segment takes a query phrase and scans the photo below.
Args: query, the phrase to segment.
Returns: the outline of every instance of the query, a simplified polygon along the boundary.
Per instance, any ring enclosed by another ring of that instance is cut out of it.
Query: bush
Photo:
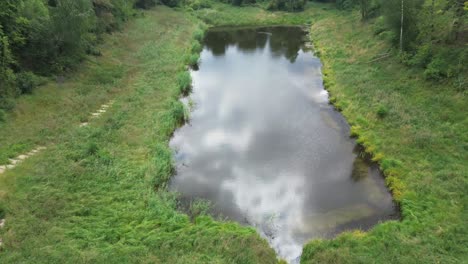
[[[205,8],[210,8],[212,6],[210,2],[206,0],[187,0],[185,3],[186,5],[194,10],[197,10]]]
[[[385,22],[385,18],[382,16],[381,16],[376,19],[374,24],[373,25],[373,33],[376,35],[378,35],[388,30],[387,26]]]
[[[7,111],[12,110],[15,106],[15,102],[13,98],[5,97],[0,97],[0,109],[2,109]]]
[[[383,118],[387,116],[389,111],[387,107],[383,105],[379,105],[377,108],[376,112],[378,117],[381,118]]]
[[[38,82],[38,77],[31,72],[23,72],[18,74],[16,79],[18,88],[19,88],[22,94],[30,94],[37,85],[39,81]]]
[[[354,0],[336,0],[336,5],[338,9],[340,9],[345,10],[350,9],[356,5],[356,1]]]
[[[170,7],[174,7],[179,6],[179,0],[161,0],[161,3],[165,5]]]
[[[305,7],[306,1],[304,0],[274,0],[270,1],[267,7],[268,10],[273,10],[294,11],[300,11],[304,10],[304,5]]]
[[[139,8],[148,9],[156,5],[159,2],[156,0],[137,0],[135,4],[135,6]]]
[[[432,48],[431,44],[424,44],[418,48],[414,56],[409,60],[409,64],[412,66],[425,67],[431,62],[433,54]]]
[[[0,109],[0,123],[4,122],[6,118],[6,115],[4,110]]]
[[[446,61],[445,60],[439,57],[431,61],[424,72],[424,76],[426,79],[433,80],[440,80],[447,76],[446,74],[446,70],[448,66]]]

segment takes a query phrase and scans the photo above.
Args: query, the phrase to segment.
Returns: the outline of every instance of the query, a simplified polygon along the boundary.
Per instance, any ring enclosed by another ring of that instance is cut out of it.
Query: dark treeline
[[[42,77],[65,72],[76,65],[88,54],[96,55],[100,53],[96,48],[103,34],[114,31],[119,29],[125,21],[136,14],[136,8],[149,8],[160,2],[155,0],[0,0],[0,122],[5,111],[14,107],[14,98],[23,93],[30,93],[34,87],[41,83]]]

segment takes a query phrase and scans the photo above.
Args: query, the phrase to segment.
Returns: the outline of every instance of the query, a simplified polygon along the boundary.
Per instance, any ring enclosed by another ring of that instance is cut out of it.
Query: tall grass
[[[177,77],[177,81],[180,93],[184,95],[186,95],[190,92],[191,88],[191,85],[192,81],[191,76],[189,72],[184,71],[184,72],[179,73]]]

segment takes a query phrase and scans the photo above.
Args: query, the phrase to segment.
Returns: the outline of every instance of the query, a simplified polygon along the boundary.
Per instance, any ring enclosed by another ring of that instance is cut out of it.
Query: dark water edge
[[[245,27],[241,28],[215,28],[206,35],[200,68],[192,72],[194,90],[191,97],[195,105],[190,123],[176,131],[171,143],[177,163],[177,173],[170,182],[171,189],[181,193],[180,206],[190,214],[190,205],[200,198],[211,201],[210,214],[221,220],[233,220],[245,225],[254,226],[270,243],[280,256],[291,262],[298,262],[302,245],[312,238],[331,238],[344,231],[352,229],[367,230],[381,221],[399,218],[399,210],[393,202],[378,166],[370,162],[349,135],[349,126],[343,116],[328,103],[328,95],[323,86],[320,60],[312,54],[308,33],[299,27]],[[261,190],[282,176],[270,176],[285,168],[286,181],[282,183],[286,189],[274,185],[281,194],[252,197],[251,204],[237,201],[251,194],[242,190],[237,194],[229,195],[227,190],[219,191],[225,183],[235,179],[253,192]],[[231,97],[241,97],[234,100],[234,107],[228,111],[228,121],[212,117],[225,110],[218,104],[223,92]],[[261,127],[252,129],[256,144],[239,142],[229,145],[246,134],[240,130],[251,125],[255,127],[259,122]],[[284,211],[261,207],[270,202],[282,203],[286,199],[295,210],[283,205]],[[253,170],[252,177],[239,176],[231,172],[236,166]],[[303,181],[295,186],[288,186],[288,171],[299,175],[296,180]],[[200,147],[194,152],[189,151],[189,144],[197,145],[202,138],[207,138],[207,148]],[[227,166],[223,169],[210,168],[212,162],[218,159]],[[285,113],[257,113],[263,111],[263,103],[270,110],[284,109]],[[299,186],[301,195],[289,198],[283,193],[296,193]],[[314,93],[310,100],[303,100],[308,94],[309,87]],[[253,177],[261,178],[253,184],[248,181]],[[275,66],[269,73],[260,69]],[[252,212],[259,205],[262,213]],[[280,76],[277,81],[264,80]],[[299,122],[293,121],[290,117],[299,117]],[[300,215],[300,221],[295,221],[294,215]],[[296,86],[291,91],[283,92],[291,86]],[[320,131],[313,135],[304,131]],[[271,166],[267,173],[261,168]],[[246,149],[237,149],[240,144]],[[272,100],[276,104],[268,107]],[[209,96],[202,95],[210,90]],[[282,126],[283,121],[290,126]],[[299,227],[293,222],[301,222]],[[244,159],[245,154],[251,159]],[[288,137],[299,137],[292,140]],[[315,135],[316,139],[308,139]]]

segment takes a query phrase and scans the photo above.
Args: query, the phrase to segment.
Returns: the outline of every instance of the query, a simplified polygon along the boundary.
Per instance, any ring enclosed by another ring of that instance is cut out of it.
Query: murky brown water
[[[395,217],[396,210],[391,197],[377,168],[367,164],[355,154],[355,141],[349,137],[349,128],[342,116],[329,105],[327,92],[323,89],[320,60],[304,47],[305,34],[299,27],[275,27],[271,28],[215,29],[207,33],[199,70],[192,72],[194,85],[191,99],[194,109],[191,114],[191,122],[176,132],[171,142],[177,162],[177,174],[172,179],[171,188],[180,192],[184,199],[204,198],[213,202],[213,212],[254,227],[267,239],[280,256],[291,262],[297,262],[304,244],[312,238],[330,237],[346,229],[366,229],[380,221]]]

